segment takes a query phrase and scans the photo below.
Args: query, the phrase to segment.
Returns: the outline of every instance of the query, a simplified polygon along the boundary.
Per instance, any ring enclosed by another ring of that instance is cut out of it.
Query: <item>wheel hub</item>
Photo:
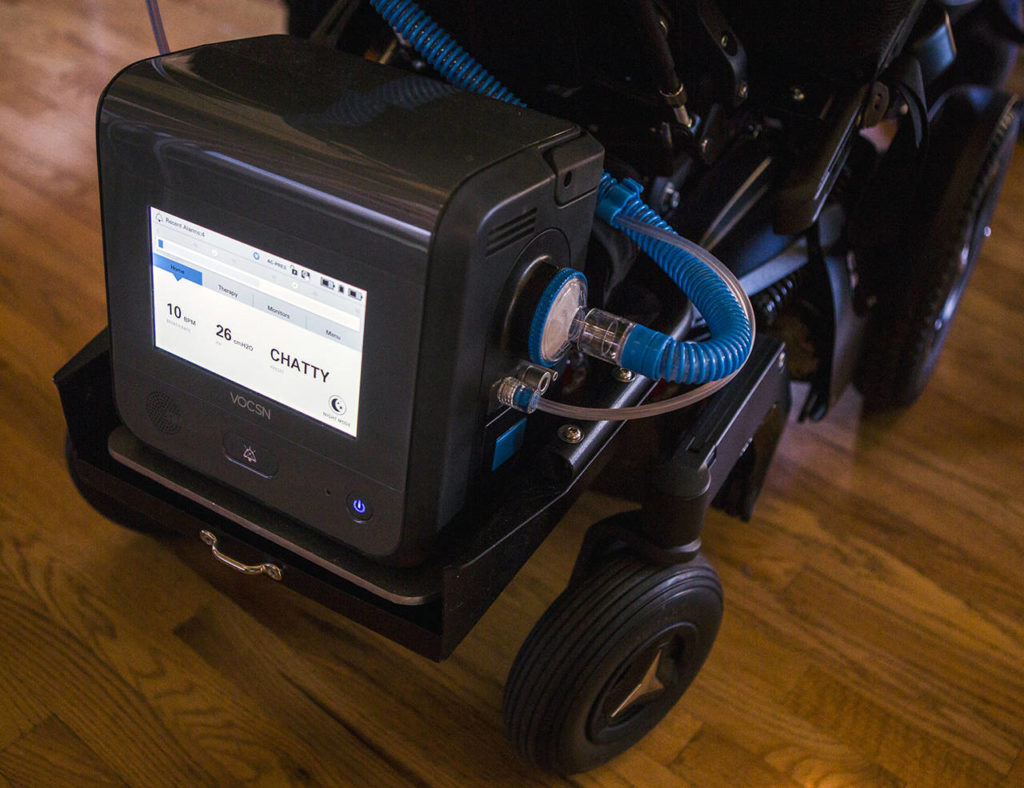
[[[658,675],[664,650],[659,649],[640,682],[636,686],[610,715],[610,719],[614,720],[635,705],[642,702],[663,691],[666,687]]]
[[[679,622],[663,630],[651,638],[620,664],[594,702],[588,726],[589,737],[596,742],[611,741],[655,707],[672,707],[688,683],[690,672],[686,666],[696,653],[697,631],[691,622]],[[658,710],[658,717],[665,712]]]

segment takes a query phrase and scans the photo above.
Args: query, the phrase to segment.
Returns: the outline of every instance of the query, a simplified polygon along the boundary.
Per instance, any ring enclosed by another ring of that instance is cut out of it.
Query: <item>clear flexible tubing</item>
[[[370,0],[371,5],[393,29],[398,36],[406,41],[449,82],[460,88],[521,106],[526,104],[506,88],[455,41],[450,35],[411,0]],[[611,409],[584,408],[540,399],[538,409],[559,415],[591,420],[621,420],[658,415],[696,402],[714,393],[731,380],[746,359],[753,345],[754,331],[754,316],[750,303],[735,277],[706,251],[694,255],[692,244],[680,245],[681,238],[667,225],[649,228],[661,232],[653,235],[645,222],[640,222],[646,236],[682,249],[706,263],[721,275],[726,272],[723,278],[741,306],[749,325],[749,341],[741,358],[735,358],[724,366],[725,375],[677,397],[648,405]],[[602,180],[602,185],[615,183],[607,173]],[[615,218],[621,226],[627,218],[620,213]]]

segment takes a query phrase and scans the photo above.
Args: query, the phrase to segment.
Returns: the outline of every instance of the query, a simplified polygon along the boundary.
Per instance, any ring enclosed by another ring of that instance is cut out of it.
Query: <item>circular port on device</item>
[[[573,341],[573,331],[576,317],[586,303],[587,291],[586,279],[582,273],[571,268],[563,268],[554,275],[540,296],[530,328],[529,349],[531,361],[546,366],[552,366],[562,359]]]

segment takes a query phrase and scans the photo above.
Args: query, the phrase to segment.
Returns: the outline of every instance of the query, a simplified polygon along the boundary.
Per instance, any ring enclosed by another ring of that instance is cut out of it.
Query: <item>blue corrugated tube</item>
[[[619,217],[637,220],[660,232],[675,235],[674,229],[640,199],[641,186],[628,179],[620,183],[605,172],[600,185],[597,212],[598,216],[629,235],[677,284],[703,316],[712,335],[711,339],[703,342],[677,341],[664,334],[639,325],[631,331],[623,350],[622,366],[649,377],[690,384],[705,383],[727,377],[737,371],[747,358],[752,344],[752,327],[745,311],[722,278],[694,254],[674,243],[619,224]],[[527,106],[495,78],[411,0],[370,0],[371,4],[392,28],[449,82],[457,87],[521,106]]]
[[[722,278],[698,257],[709,253],[681,239],[663,219],[639,198],[642,188],[637,182],[627,179],[620,183],[606,173],[599,187],[597,215],[632,238],[684,292],[705,319],[712,338],[703,342],[677,341],[663,333],[638,325],[630,332],[622,352],[621,366],[651,377],[689,384],[699,384],[723,378],[738,370],[746,360],[752,344],[752,330],[745,311]],[[653,237],[642,229],[622,225],[621,219],[630,219],[668,235],[665,239]]]
[[[371,0],[371,5],[393,29],[398,36],[403,39],[451,84],[470,92],[478,93],[525,108],[526,104],[505,87],[470,55],[442,28],[411,0]]]

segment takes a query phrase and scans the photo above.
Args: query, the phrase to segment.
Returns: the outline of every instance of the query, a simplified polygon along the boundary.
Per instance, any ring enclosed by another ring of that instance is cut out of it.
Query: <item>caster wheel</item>
[[[618,554],[568,586],[536,624],[513,663],[505,689],[504,718],[509,737],[524,759],[546,770],[566,775],[591,769],[631,747],[667,714],[695,677],[709,653],[720,624],[723,609],[721,585],[713,568],[701,555],[681,566],[656,567],[630,555]]]
[[[1016,98],[983,88],[959,88],[946,95],[933,116],[927,163],[919,194],[918,217],[889,261],[890,272],[879,296],[856,377],[867,410],[875,412],[907,407],[920,396],[933,371],[981,247],[1014,149],[1020,123]]]

